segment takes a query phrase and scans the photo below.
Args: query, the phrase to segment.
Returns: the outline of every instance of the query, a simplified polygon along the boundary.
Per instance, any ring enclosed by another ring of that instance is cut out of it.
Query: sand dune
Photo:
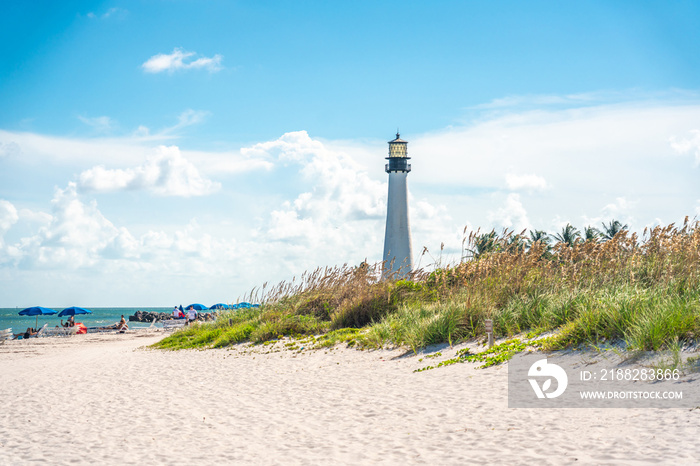
[[[164,352],[141,348],[162,338],[162,334],[125,334],[11,341],[0,347],[0,400],[0,464],[26,464],[41,461],[57,464],[439,464],[694,463],[700,462],[700,449],[697,445],[700,410],[676,409],[508,409],[507,404],[507,366],[479,370],[467,363],[419,373],[411,372],[426,364],[414,356],[402,357],[403,351],[360,351],[349,349],[262,353],[263,348],[242,346],[227,350]]]

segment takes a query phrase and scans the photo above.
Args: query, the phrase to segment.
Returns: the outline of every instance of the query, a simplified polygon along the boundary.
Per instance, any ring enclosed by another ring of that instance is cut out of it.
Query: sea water
[[[136,311],[140,310],[146,312],[165,312],[169,314],[172,312],[172,307],[159,307],[145,308],[127,307],[121,308],[116,307],[114,308],[89,308],[93,314],[75,315],[75,322],[81,322],[87,327],[95,327],[112,325],[120,321],[123,314],[131,329],[151,326],[150,323],[128,322],[129,316],[134,315]],[[28,327],[34,327],[37,320],[37,316],[25,316],[17,315],[23,308],[0,308],[0,330],[8,328],[12,328],[14,333],[24,332]],[[38,316],[38,327],[41,328],[45,323],[50,327],[54,327],[67,320],[69,316],[61,317],[57,317],[63,307],[51,308],[57,311],[55,315]]]

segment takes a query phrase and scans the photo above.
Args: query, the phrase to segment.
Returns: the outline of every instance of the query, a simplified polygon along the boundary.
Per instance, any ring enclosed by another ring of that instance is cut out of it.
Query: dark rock
[[[158,321],[167,320],[171,318],[171,314],[166,312],[144,312],[139,310],[135,312],[134,316],[129,316],[129,321],[149,323],[157,319]]]
[[[166,312],[146,312],[139,310],[134,313],[134,315],[130,316],[128,320],[134,322],[140,322],[149,323],[156,319],[159,321],[168,320],[172,320],[172,313]],[[198,312],[197,317],[197,321],[212,321],[216,320],[216,313],[214,312],[206,313]]]

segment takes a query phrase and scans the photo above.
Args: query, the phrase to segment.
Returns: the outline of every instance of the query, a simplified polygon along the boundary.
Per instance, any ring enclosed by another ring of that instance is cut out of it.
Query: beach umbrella
[[[209,309],[205,306],[204,305],[195,303],[196,304],[191,304],[185,309],[189,309],[192,308],[198,311],[206,310]]]
[[[258,304],[252,304],[248,302],[242,302],[232,306],[233,309],[241,309],[256,308],[261,306]]]
[[[232,309],[232,307],[227,304],[223,303],[219,303],[209,307],[209,309],[224,310]]]
[[[66,316],[70,316],[86,314],[90,314],[93,312],[89,310],[84,308],[74,306],[62,310],[58,315],[60,317]]]
[[[19,312],[19,315],[28,316],[36,316],[35,329],[38,325],[38,315],[52,315],[58,312],[52,309],[39,306],[35,306],[33,307],[27,308]]]

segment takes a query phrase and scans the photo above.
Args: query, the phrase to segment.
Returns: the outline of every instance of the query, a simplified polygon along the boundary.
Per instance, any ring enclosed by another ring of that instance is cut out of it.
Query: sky
[[[315,268],[378,262],[382,256],[387,188],[384,157],[398,129],[407,142],[412,168],[407,183],[415,265],[429,269],[461,260],[465,236],[474,231],[540,229],[554,234],[569,222],[580,229],[617,219],[636,232],[700,215],[700,3],[692,1],[356,1],[65,1],[4,2],[0,25],[0,307],[57,306],[170,306],[175,304],[237,302],[253,290],[295,279]]]

